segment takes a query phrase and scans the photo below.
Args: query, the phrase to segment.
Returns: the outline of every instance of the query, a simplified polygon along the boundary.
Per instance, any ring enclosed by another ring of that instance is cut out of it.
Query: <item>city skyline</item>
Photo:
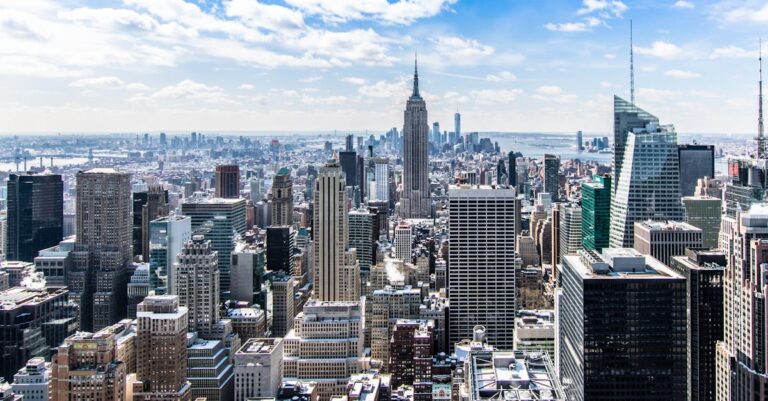
[[[755,2],[667,1],[663,2],[583,0],[541,4],[493,3],[445,0],[411,3],[288,0],[271,3],[242,0],[204,2],[127,0],[118,1],[33,1],[0,5],[0,37],[7,45],[2,53],[6,61],[0,69],[0,82],[7,90],[0,96],[2,133],[44,132],[235,131],[385,130],[398,125],[403,100],[410,88],[410,66],[414,50],[421,54],[423,96],[430,106],[431,118],[447,129],[457,107],[463,112],[467,131],[610,132],[611,95],[629,96],[629,19],[633,19],[637,104],[666,117],[682,133],[754,133],[756,129],[757,59],[760,24],[768,20],[768,6]],[[715,117],[725,111],[732,117],[726,122]]]

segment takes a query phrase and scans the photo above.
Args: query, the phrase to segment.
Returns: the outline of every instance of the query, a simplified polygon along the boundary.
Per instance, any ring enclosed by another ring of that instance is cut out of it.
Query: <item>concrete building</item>
[[[686,384],[686,346],[687,342],[686,325],[685,278],[654,258],[642,255],[631,248],[604,248],[602,254],[586,251],[564,257],[561,277],[562,289],[556,301],[557,336],[556,341],[557,362],[565,393],[569,400],[635,400],[640,390],[646,400],[686,399]]]
[[[271,335],[275,337],[284,337],[293,327],[295,312],[294,298],[295,296],[294,291],[295,283],[293,276],[287,275],[273,277],[272,284],[272,326]]]
[[[652,256],[668,266],[673,256],[680,256],[685,255],[686,248],[702,248],[702,230],[687,223],[672,221],[644,221],[635,223],[634,236],[634,249],[642,254]]]
[[[515,270],[521,263],[515,252],[515,189],[493,189],[489,187],[472,188],[466,187],[451,187],[448,194],[449,216],[449,275],[448,294],[450,299],[449,322],[449,343],[453,344],[463,339],[471,337],[473,326],[484,325],[492,342],[501,349],[512,349],[515,311]]]
[[[293,226],[293,183],[290,172],[287,168],[283,167],[278,172],[273,178],[272,191],[272,214],[271,223],[275,226]]]
[[[211,240],[205,240],[201,235],[193,235],[192,239],[186,243],[181,252],[177,255],[175,286],[179,305],[188,309],[189,331],[197,331],[204,337],[212,333],[213,326],[220,321],[219,296],[219,284],[218,253],[212,249]]]
[[[413,82],[413,91],[407,102],[404,115],[403,138],[403,179],[399,215],[404,218],[427,218],[431,216],[431,194],[429,184],[428,143],[429,129],[426,104],[419,92],[419,84],[417,66],[415,66]]]
[[[520,310],[515,322],[514,345],[514,350],[546,352],[554,363],[556,359],[555,348],[555,310]]]
[[[137,264],[127,286],[127,317],[133,319],[136,317],[137,306],[151,291],[149,264],[143,263],[141,264]]]
[[[366,314],[366,326],[370,326],[371,336],[371,356],[372,362],[381,367],[382,371],[387,371],[390,358],[391,341],[394,327],[397,321],[403,319],[416,319],[420,318],[421,290],[407,286],[397,289],[388,286],[384,289],[373,291],[372,296],[366,299],[366,303],[371,302],[370,314]]]
[[[422,399],[431,397],[431,377],[432,357],[434,353],[433,326],[431,322],[418,320],[398,319],[393,326],[390,345],[388,366],[392,375],[391,386],[396,389],[403,385],[414,385],[415,398]]]
[[[138,305],[136,346],[137,364],[136,380],[132,387],[134,401],[191,401],[191,386],[187,378],[188,356],[186,344],[186,335],[188,327],[188,309],[180,305],[177,295],[148,296]]]
[[[226,309],[226,319],[231,321],[232,329],[241,339],[246,339],[265,336],[267,333],[267,326],[266,313],[257,304],[250,307],[238,307]]]
[[[581,207],[575,204],[570,204],[559,207],[559,226],[558,230],[559,238],[559,257],[570,254],[574,254],[583,248],[582,235],[582,211]]]
[[[408,223],[403,221],[395,227],[395,257],[405,262],[412,262],[412,256],[413,228]]]
[[[283,338],[252,338],[246,341],[234,356],[235,401],[244,401],[260,397],[276,397],[283,377]]]
[[[722,200],[716,197],[706,196],[687,196],[682,198],[683,206],[684,204],[686,222],[702,230],[702,243],[705,248],[716,248],[718,245],[718,238],[720,230],[722,211]]]
[[[13,393],[24,397],[23,399],[29,401],[49,401],[49,385],[51,370],[51,364],[47,362],[43,358],[37,357],[27,361],[26,366],[22,368],[14,375],[11,387]]]
[[[61,241],[58,245],[38,251],[38,256],[34,258],[35,271],[43,273],[47,286],[68,286],[68,280],[67,273],[72,269],[72,257],[69,253],[74,250],[75,242],[74,236]]]
[[[217,198],[230,198],[235,199],[239,198],[240,190],[240,177],[239,166],[235,165],[217,165],[215,169],[216,180],[215,193]]]
[[[187,333],[187,340],[188,345],[187,350],[188,355],[187,362],[187,378],[191,386],[191,398],[197,400],[204,398],[209,401],[232,401],[234,396],[234,370],[223,341],[219,340],[207,340],[199,338],[195,333]]]
[[[284,379],[316,383],[320,401],[329,401],[331,396],[343,393],[350,375],[360,372],[363,352],[363,315],[358,302],[327,302],[311,300],[306,303],[302,312],[295,318],[294,327],[284,338]]]

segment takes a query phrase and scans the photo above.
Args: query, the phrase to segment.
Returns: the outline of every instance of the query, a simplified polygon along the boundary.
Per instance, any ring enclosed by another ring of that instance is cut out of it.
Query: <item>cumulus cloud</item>
[[[588,31],[595,27],[603,25],[607,25],[606,21],[616,18],[621,18],[624,13],[628,10],[628,6],[621,1],[615,0],[583,0],[581,8],[576,11],[576,15],[583,17],[580,21],[576,21],[560,23],[548,23],[544,25],[544,28],[550,31],[561,32],[581,32]]]
[[[110,76],[103,76],[99,77],[84,78],[73,81],[68,85],[77,88],[121,88],[139,91],[152,89],[148,86],[141,83],[127,83],[118,77]]]
[[[692,2],[684,0],[677,0],[673,5],[674,8],[685,9],[691,9],[695,8],[695,6]]]
[[[512,73],[507,71],[503,71],[496,74],[490,74],[486,75],[486,80],[491,82],[510,81],[516,81],[517,77]]]
[[[671,69],[664,72],[664,75],[669,77],[683,79],[689,79],[698,78],[702,76],[697,73],[689,71],[676,69]]]
[[[166,100],[189,101],[197,103],[201,102],[214,104],[218,103],[223,104],[240,104],[240,102],[227,95],[221,87],[208,85],[187,79],[179,82],[176,84],[163,87],[147,96],[136,96],[128,100],[138,102],[143,102],[161,100]]]
[[[423,0],[419,1],[405,0],[400,0],[392,2],[385,0],[285,0],[288,4],[300,10],[306,14],[320,16],[324,21],[334,23],[344,23],[350,21],[368,19],[377,20],[384,23],[393,24],[409,25],[419,19],[431,17],[447,9],[452,4],[457,0]]]
[[[683,54],[683,49],[674,44],[663,41],[654,41],[650,47],[643,47],[635,46],[634,49],[635,53],[663,59],[673,59],[681,57]]]
[[[353,77],[347,77],[342,79],[342,81],[355,85],[363,85],[367,83],[367,80],[363,78]]]
[[[727,46],[729,47],[718,48],[714,49],[708,58],[714,59],[725,58],[757,58],[759,52],[756,50],[747,50],[743,48],[735,46]]]

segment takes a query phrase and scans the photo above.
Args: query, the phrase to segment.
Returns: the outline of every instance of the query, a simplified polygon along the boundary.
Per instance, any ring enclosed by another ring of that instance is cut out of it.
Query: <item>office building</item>
[[[368,210],[353,210],[348,213],[348,227],[349,233],[348,248],[356,248],[362,277],[366,276],[375,259],[374,238],[374,226],[376,215]]]
[[[543,179],[543,191],[549,194],[553,202],[560,200],[560,183],[559,178],[560,160],[558,156],[550,154],[544,154]]]
[[[560,377],[568,400],[635,400],[640,392],[645,400],[685,399],[687,374],[686,353],[686,325],[685,278],[657,260],[627,248],[605,248],[600,255],[592,251],[581,251],[579,255],[564,256],[560,279],[562,286],[556,305],[557,333],[556,346]]]
[[[350,375],[360,372],[363,352],[363,318],[359,302],[325,302],[312,299],[305,304],[302,312],[297,315],[294,322],[294,328],[284,337],[284,381],[316,382],[320,401],[329,401],[332,396],[344,393]]]
[[[578,130],[576,136],[576,150],[580,152],[584,150],[584,146],[583,137],[582,131]]]
[[[167,216],[169,212],[168,201],[168,191],[159,185],[149,185],[145,191],[132,193],[133,208],[133,249],[134,255],[142,255],[144,261],[149,261],[149,228],[151,221],[161,217]]]
[[[215,196],[218,198],[235,199],[239,198],[240,190],[240,177],[239,166],[235,165],[217,165],[215,169],[215,177],[216,175],[215,184]]]
[[[236,236],[246,234],[245,199],[231,199],[194,197],[181,204],[182,214],[191,218],[191,226],[193,231],[198,230],[208,222],[212,222],[212,227],[205,235],[206,239],[210,240],[213,250],[217,251],[220,256],[218,260],[220,276],[220,295],[223,301],[230,296],[230,269],[231,259],[221,255],[230,255],[234,248]]]
[[[231,291],[229,299],[244,302],[248,304],[256,304],[266,310],[266,292],[263,287],[264,281],[264,276],[267,269],[266,264],[266,252],[264,248],[261,244],[248,244],[244,242],[238,242],[231,254]]]
[[[426,104],[419,92],[418,70],[415,66],[413,82],[413,91],[407,102],[404,117],[403,140],[403,179],[399,215],[404,218],[427,218],[431,216],[431,194],[429,184],[428,143],[429,128],[427,120],[427,113]],[[457,116],[457,130],[459,118]]]
[[[567,204],[559,207],[559,226],[558,230],[559,238],[559,258],[565,255],[574,254],[582,249],[582,208],[576,204]]]
[[[212,249],[211,241],[199,235],[193,235],[192,239],[186,243],[181,252],[177,255],[176,272],[174,287],[178,296],[178,304],[188,310],[189,331],[197,331],[204,337],[210,335],[213,331],[213,326],[220,321],[219,297],[219,284],[218,253]]]
[[[605,175],[603,176],[596,176],[592,182],[583,182],[581,187],[582,193],[582,240],[584,249],[600,251],[609,245],[610,225],[610,212],[612,191],[611,186],[611,175]]]
[[[456,112],[454,115],[454,130],[453,134],[455,135],[456,139],[453,144],[459,140],[461,139],[461,116],[458,110],[458,108]]]
[[[295,315],[295,308],[294,299],[295,295],[294,290],[295,282],[293,276],[287,274],[274,277],[272,281],[272,327],[271,334],[275,337],[283,337],[292,329]]]
[[[702,239],[703,247],[708,248],[717,248],[721,222],[722,212],[722,202],[719,198],[708,196],[687,196],[682,198],[685,214],[686,222],[702,230]]]
[[[244,343],[234,356],[234,372],[235,382],[234,401],[245,401],[259,397],[268,398],[277,396],[283,376],[283,352],[284,342],[282,338],[251,338]]]
[[[272,191],[272,213],[271,224],[275,226],[293,226],[293,183],[290,172],[287,168],[283,167],[278,172],[273,178]]]
[[[372,187],[369,193],[369,202],[372,201],[380,202],[388,204],[390,200],[389,191],[389,158],[377,157],[373,158],[374,170],[374,181],[372,181]]]
[[[266,312],[258,305],[252,305],[248,307],[243,303],[238,303],[233,306],[229,307],[225,310],[225,319],[231,322],[232,331],[238,335],[240,339],[246,339],[265,336],[268,332],[267,327]],[[220,327],[223,323],[216,326]]]
[[[407,319],[398,319],[393,325],[389,352],[389,359],[388,364],[391,375],[391,386],[396,389],[403,385],[414,386],[415,393],[429,394],[431,397],[431,370],[433,350],[433,326],[431,322]],[[419,388],[428,383],[428,388]]]
[[[11,386],[13,393],[24,397],[23,399],[29,401],[49,401],[49,391],[51,368],[51,364],[46,362],[44,358],[38,357],[29,360],[24,367],[19,370],[13,377],[13,383]]]
[[[395,257],[405,262],[410,263],[412,259],[413,228],[406,222],[402,220],[395,228]]]
[[[137,264],[127,286],[127,316],[131,319],[135,319],[138,304],[151,292],[150,273],[149,264]]]
[[[353,187],[358,184],[357,169],[357,153],[354,151],[342,151],[338,153],[338,160],[342,170],[344,172],[346,181],[345,182],[347,186]]]
[[[472,188],[464,187],[450,187],[448,195],[449,216],[448,295],[450,300],[449,321],[449,343],[453,344],[465,338],[471,338],[472,328],[477,325],[485,326],[492,343],[501,349],[512,349],[515,311],[515,271],[521,263],[515,252],[515,203],[516,192],[512,189],[493,189],[489,187]]]
[[[652,123],[643,128],[636,128],[627,136],[625,163],[623,163],[620,178],[616,183],[617,188],[612,199],[610,212],[611,216],[610,245],[616,248],[633,246],[634,222],[649,220],[666,220],[683,221],[683,213],[679,192],[677,135],[672,125],[660,126]]]
[[[617,96],[614,96],[614,181],[616,184],[613,189],[614,193],[618,188],[618,184],[623,171],[623,163],[625,159],[629,134],[636,128],[643,128],[652,123],[659,124],[658,118],[629,102]]]
[[[117,358],[117,343],[114,335],[105,329],[96,333],[84,332],[78,332],[65,340],[52,360],[49,393],[49,401],[124,401],[126,396],[126,382],[127,368],[126,364]]]
[[[679,169],[680,185],[680,196],[693,196],[698,180],[706,177],[713,178],[715,174],[714,165],[714,145],[683,144],[678,146]]]
[[[421,290],[400,285],[398,289],[388,286],[373,291],[370,296],[366,298],[366,330],[370,328],[371,359],[374,364],[381,367],[382,371],[388,371],[388,365],[390,361],[391,340],[395,323],[400,319],[416,319],[420,318]],[[370,309],[367,307],[370,302]]]
[[[192,237],[191,217],[175,215],[159,218],[150,222],[149,239],[149,262],[151,287],[159,296],[165,293],[176,294],[173,287],[176,257],[181,252],[183,245]]]
[[[234,401],[234,369],[223,340],[202,339],[198,337],[196,333],[188,333],[187,338],[188,345],[187,350],[188,355],[187,362],[187,378],[191,387],[191,399],[198,400],[203,398],[209,401]]]
[[[35,271],[43,273],[47,285],[52,287],[67,286],[67,273],[71,270],[72,260],[70,253],[74,248],[75,240],[73,236],[62,241],[57,245],[39,251],[38,256],[34,258]]]
[[[644,255],[650,255],[667,265],[669,265],[673,256],[685,256],[687,248],[702,248],[702,230],[687,223],[671,221],[644,221],[635,223],[634,236],[634,249]]]
[[[187,308],[179,305],[178,297],[171,295],[146,297],[139,305],[137,314],[136,355],[137,366],[136,379],[132,388],[134,401],[191,401],[191,386],[187,379],[188,356],[186,344],[186,337],[188,325]]]
[[[686,278],[686,303],[688,311],[687,332],[687,358],[688,374],[687,385],[688,401],[716,401],[716,343],[723,340],[723,275],[726,264],[725,254],[719,251],[712,251],[704,249],[688,249],[685,256],[676,256],[671,259],[670,267]]]
[[[520,310],[515,322],[514,345],[514,350],[546,352],[549,356],[551,360],[555,361],[556,357],[555,350],[555,310],[547,309],[549,310]]]
[[[288,274],[293,271],[294,255],[294,237],[295,233],[292,227],[287,225],[283,226],[273,226],[275,225],[266,228],[266,268],[274,272],[282,272]]]
[[[510,151],[508,154],[508,183],[510,187],[516,189],[517,187],[517,157],[514,151]]]
[[[21,175],[11,174],[8,179],[7,186],[7,213],[5,237],[5,260],[17,260],[31,262],[38,255],[38,251],[57,245],[63,239],[63,184],[61,176],[49,174],[41,175],[25,174]]]
[[[359,271],[357,279],[350,276],[345,262],[348,258],[346,254],[346,241],[348,237],[347,202],[347,194],[344,173],[335,159],[330,159],[326,165],[320,168],[319,176],[315,185],[314,198],[313,247],[314,275],[313,273],[315,298],[322,301],[354,301],[359,300]]]
[[[76,210],[77,217],[75,250],[73,254],[73,271],[68,274],[80,278],[75,285],[70,287],[80,301],[81,316],[79,321],[83,330],[98,330],[118,321],[127,315],[126,289],[130,273],[128,265],[132,258],[132,233],[130,179],[130,174],[107,168],[97,168],[82,172],[78,172],[76,176],[77,187]]]
[[[765,322],[766,300],[766,270],[765,265],[768,261],[768,204],[756,203],[748,210],[737,214],[736,219],[729,216],[723,216],[723,231],[721,237],[721,247],[726,253],[726,265],[723,284],[724,292],[723,341],[718,343],[716,353],[716,400],[721,401],[731,400],[738,401],[764,399],[768,391],[768,360],[765,356],[764,340],[768,334]]]

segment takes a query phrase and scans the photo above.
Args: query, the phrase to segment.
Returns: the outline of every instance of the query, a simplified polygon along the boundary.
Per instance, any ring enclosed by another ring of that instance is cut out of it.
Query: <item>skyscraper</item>
[[[63,184],[61,175],[48,174],[42,175],[22,174],[24,175],[10,174],[7,185],[7,207],[6,260],[17,260],[31,262],[38,255],[38,251],[57,245],[63,236]]]
[[[448,291],[451,306],[449,312],[449,343],[453,344],[463,339],[472,338],[472,329],[477,325],[484,326],[493,344],[501,349],[512,349],[515,311],[515,270],[519,265],[515,250],[515,191],[511,189],[493,189],[489,187],[474,188],[450,187],[448,195],[449,214]]]
[[[187,307],[179,306],[178,297],[171,295],[148,296],[139,304],[137,313],[136,356],[137,365],[136,380],[133,385],[134,401],[156,400],[161,401],[189,401],[191,397],[191,386],[187,379],[187,365],[188,367],[186,340],[188,324]]]
[[[721,222],[722,212],[722,202],[719,198],[708,196],[690,196],[682,198],[685,211],[686,222],[702,230],[702,240],[704,248],[717,248]]]
[[[611,184],[611,176],[607,174],[603,176],[596,176],[592,182],[582,183],[582,239],[584,249],[600,251],[609,245],[610,221],[610,210],[612,193]]]
[[[429,128],[427,120],[427,111],[425,102],[419,93],[417,65],[414,68],[413,92],[407,102],[404,114],[403,143],[403,176],[402,193],[400,201],[400,216],[406,218],[424,218],[431,216],[431,205],[429,181],[428,148],[428,142]]]
[[[634,233],[634,249],[642,254],[652,256],[668,266],[673,256],[685,256],[686,248],[698,249],[702,248],[702,230],[687,223],[671,221],[649,221],[635,222]]]
[[[293,224],[293,195],[292,191],[293,183],[290,172],[287,168],[283,167],[278,172],[273,179],[272,192],[272,215],[271,224],[277,226],[289,226]]]
[[[150,223],[157,218],[167,216],[169,212],[169,208],[167,204],[168,198],[168,193],[162,186],[156,185],[150,185],[147,192],[147,202],[142,206],[141,215],[141,253],[144,261],[149,261],[149,235]]]
[[[618,184],[620,180],[628,136],[631,131],[635,128],[643,128],[650,123],[659,123],[658,118],[643,110],[633,104],[617,96],[614,96],[614,181]],[[618,189],[619,188],[614,188],[614,192]]]
[[[461,140],[461,115],[458,110],[458,107],[457,110],[455,114],[454,115],[454,129],[455,137],[457,138],[457,142]],[[455,144],[454,142],[452,145]]]
[[[187,216],[173,215],[155,220],[150,222],[149,239],[149,248],[150,284],[158,296],[164,293],[175,294],[174,283],[176,255],[181,252],[183,246],[191,237],[192,230],[191,225],[191,218]]]
[[[349,225],[348,223],[349,237],[348,247],[356,249],[362,275],[365,276],[368,272],[375,259],[374,232],[374,223],[376,215],[367,210],[353,210],[348,213]]]
[[[239,166],[235,165],[217,165],[215,169],[216,181],[215,193],[217,198],[239,198],[240,186],[240,179]]]
[[[267,233],[266,244],[266,265],[268,269],[274,272],[282,272],[289,275],[293,271],[294,241],[295,234],[291,226],[271,226],[266,229]]]
[[[576,140],[576,150],[580,152],[584,150],[583,137],[582,131],[578,130],[580,131],[577,131]]]
[[[70,280],[71,287],[80,299],[81,319],[81,327],[85,330],[98,330],[116,322],[125,317],[127,313],[127,284],[129,277],[128,263],[132,260],[132,232],[130,180],[130,174],[107,168],[97,168],[76,174],[77,188],[76,211],[77,218],[75,251],[73,253],[73,270],[69,274],[80,275],[81,280]]]
[[[513,188],[517,188],[517,178],[516,159],[517,157],[514,151],[510,151],[508,154],[508,178],[509,186]]]
[[[439,147],[441,144],[441,136],[440,127],[438,122],[433,122],[432,129],[432,141],[435,145]]]
[[[389,195],[389,158],[374,158],[374,170],[375,188],[372,188],[369,194],[369,201],[376,201],[385,203],[389,203],[390,198]]]
[[[561,259],[564,255],[575,254],[582,249],[582,208],[575,204],[568,204],[560,207],[559,228],[559,255]]]
[[[558,201],[560,198],[560,188],[559,177],[560,161],[559,157],[551,154],[544,154],[544,167],[543,186],[544,192],[548,193],[553,201]]]
[[[177,257],[174,287],[178,298],[178,304],[188,309],[189,327],[190,331],[197,331],[204,337],[211,334],[213,325],[219,322],[220,318],[219,305],[219,284],[218,253],[212,249],[211,241],[206,239],[201,235],[193,235],[191,240],[186,243]]]
[[[314,191],[313,229],[314,237],[313,245],[314,275],[314,294],[317,299],[323,301],[358,301],[360,294],[354,292],[350,286],[357,286],[358,283],[349,283],[346,271],[345,258],[346,242],[348,237],[347,204],[347,193],[344,173],[335,158],[331,158],[325,166],[321,167]]]
[[[706,177],[713,178],[715,174],[714,165],[714,145],[709,145],[684,144],[678,146],[680,186],[680,196],[693,196],[698,179]]]
[[[606,248],[600,255],[590,251],[581,251],[579,255],[564,256],[560,279],[562,290],[556,303],[557,334],[556,349],[561,381],[568,400],[636,400],[640,391],[642,400],[681,400],[686,398],[687,365],[686,360],[686,325],[685,278],[654,258],[640,255],[635,250],[623,248],[616,249]]]
[[[621,168],[619,181],[611,205],[611,220],[610,243],[612,247],[632,247],[634,222],[646,220],[669,220],[680,221],[684,218],[680,200],[678,166],[677,135],[673,126],[659,126],[652,122],[643,128],[634,128],[627,138],[625,158]]]

